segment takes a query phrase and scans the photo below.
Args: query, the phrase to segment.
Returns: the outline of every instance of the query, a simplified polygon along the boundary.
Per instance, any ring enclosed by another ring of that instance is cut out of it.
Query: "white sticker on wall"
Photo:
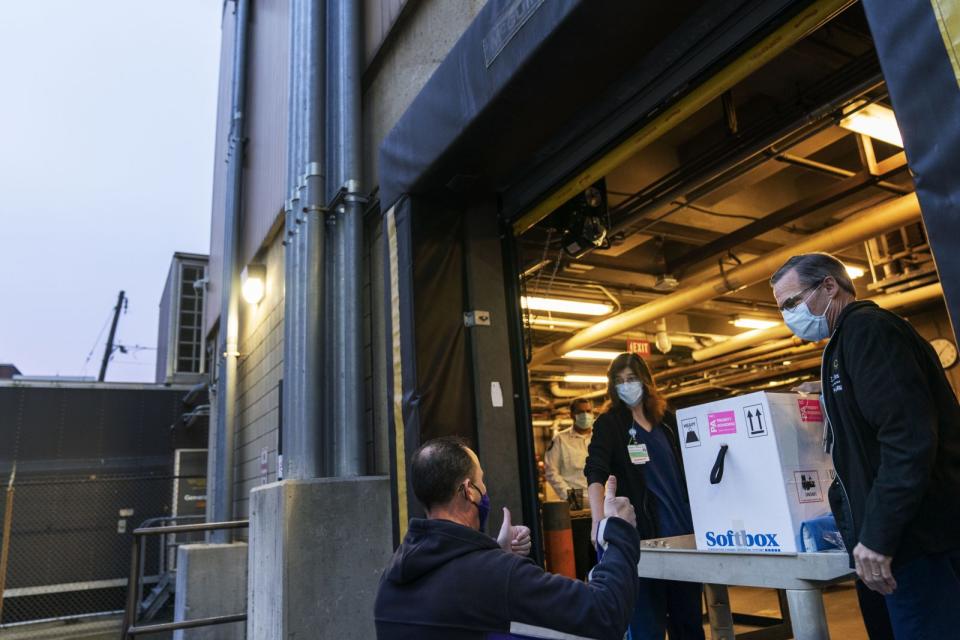
[[[500,383],[497,381],[493,381],[491,384],[491,400],[493,407],[503,407],[504,403],[502,389]]]

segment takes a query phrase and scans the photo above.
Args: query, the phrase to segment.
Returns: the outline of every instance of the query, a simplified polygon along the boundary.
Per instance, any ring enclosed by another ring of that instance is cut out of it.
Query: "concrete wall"
[[[392,554],[390,518],[390,483],[387,477],[354,477],[279,482],[258,488],[253,492],[251,506],[247,636],[259,640],[315,639],[320,640],[367,640],[375,637],[372,610],[379,579]]]
[[[363,137],[364,185],[371,187],[379,183],[377,156],[380,144],[396,123],[453,46],[485,4],[487,0],[422,0],[409,7],[394,27],[394,31],[364,75]]]
[[[248,551],[246,543],[228,544],[193,544],[180,546],[177,551],[177,576],[174,620],[178,621],[242,613],[246,611],[247,569]],[[173,640],[242,640],[245,636],[245,626],[243,622],[194,629],[174,631]]]

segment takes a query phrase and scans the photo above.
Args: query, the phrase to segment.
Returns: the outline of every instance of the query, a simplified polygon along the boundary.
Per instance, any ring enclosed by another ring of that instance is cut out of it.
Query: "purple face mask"
[[[490,510],[490,502],[489,495],[481,492],[481,499],[479,503],[474,503],[478,510],[479,520],[479,531],[485,531],[485,530]],[[471,482],[479,493],[481,489]]]

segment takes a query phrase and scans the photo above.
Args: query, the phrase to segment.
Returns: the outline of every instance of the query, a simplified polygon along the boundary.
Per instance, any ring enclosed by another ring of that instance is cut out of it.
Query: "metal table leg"
[[[821,589],[791,590],[787,589],[786,593],[795,640],[829,640],[829,633]]]
[[[712,640],[735,640],[734,625],[730,605],[728,589],[726,585],[710,584],[704,584],[704,590],[707,604]]]

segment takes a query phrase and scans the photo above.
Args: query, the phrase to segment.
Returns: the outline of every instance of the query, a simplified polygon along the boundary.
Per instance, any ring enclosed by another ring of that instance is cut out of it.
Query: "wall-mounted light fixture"
[[[266,266],[262,264],[248,264],[243,270],[241,274],[241,290],[243,299],[250,304],[257,304],[263,299],[265,292]]]

